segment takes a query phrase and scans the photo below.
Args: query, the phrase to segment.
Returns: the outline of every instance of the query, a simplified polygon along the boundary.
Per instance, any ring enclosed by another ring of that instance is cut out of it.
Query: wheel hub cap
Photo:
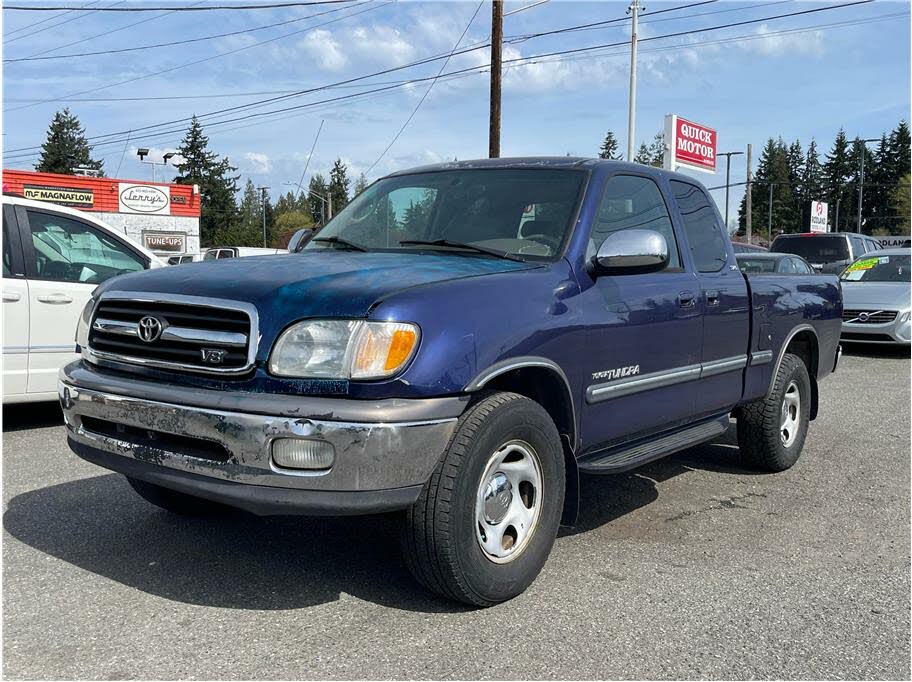
[[[786,447],[790,447],[797,437],[800,425],[800,393],[796,382],[792,381],[788,386],[783,397],[780,415],[780,435],[782,444]]]
[[[506,563],[516,558],[525,548],[535,529],[540,515],[543,489],[543,480],[538,456],[532,446],[523,441],[514,440],[504,444],[492,454],[480,479],[476,499],[475,519],[476,537],[480,547],[488,559],[496,563]]]

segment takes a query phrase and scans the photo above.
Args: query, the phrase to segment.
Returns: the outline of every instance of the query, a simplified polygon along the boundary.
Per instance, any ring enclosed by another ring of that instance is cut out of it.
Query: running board
[[[625,444],[587,455],[578,461],[578,467],[581,472],[593,474],[611,474],[626,471],[714,438],[726,432],[730,420],[727,414],[723,417],[694,425],[654,439],[640,440],[632,444]]]

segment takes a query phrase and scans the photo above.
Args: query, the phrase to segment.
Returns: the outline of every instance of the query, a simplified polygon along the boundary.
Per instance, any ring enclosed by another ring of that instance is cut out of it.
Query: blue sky
[[[281,94],[335,83],[452,50],[479,3],[376,0],[360,4],[245,11],[49,14],[3,10],[4,60],[120,49],[231,32],[236,35],[179,46],[86,57],[3,63],[3,148],[8,150],[39,145],[54,111],[67,104],[78,115],[91,138],[241,105]],[[743,150],[750,141],[757,154],[769,135],[808,142],[813,136],[826,151],[840,126],[851,136],[876,137],[910,114],[910,24],[908,3],[879,0],[869,4],[640,43],[637,142],[650,140],[662,127],[664,114],[673,112],[718,129],[720,151]],[[325,122],[308,171],[326,173],[337,156],[349,164],[352,178],[374,166],[370,178],[401,168],[448,159],[487,156],[488,74],[439,80],[406,129],[385,156],[377,160],[428,89],[428,82],[412,83],[384,92],[216,126],[218,120],[338,97],[438,73],[440,61],[265,106],[202,118],[213,150],[229,158],[243,176],[280,193],[299,180],[321,120]],[[629,50],[624,46],[543,59],[505,70],[502,155],[595,155],[606,131],[612,129],[625,149]],[[647,38],[837,4],[833,3],[775,2],[716,2],[649,16],[653,12],[692,3],[647,2],[639,37]],[[504,18],[507,38],[625,16],[627,2],[554,0]],[[156,156],[177,146],[180,122],[141,139],[116,134],[95,150],[109,176],[149,179],[152,171],[135,160],[137,146],[150,147]],[[596,28],[507,43],[505,60],[629,40],[629,21]],[[490,30],[490,1],[485,1],[459,46],[486,41]],[[489,58],[486,48],[453,57],[445,71],[485,65]],[[4,167],[30,168],[36,157],[6,151]],[[744,157],[733,158],[732,181],[744,180]],[[715,175],[699,175],[707,185],[724,184],[724,168]],[[138,5],[135,1],[100,0],[99,5]],[[281,26],[250,32],[251,28],[310,17]],[[507,1],[507,13],[531,2]]]

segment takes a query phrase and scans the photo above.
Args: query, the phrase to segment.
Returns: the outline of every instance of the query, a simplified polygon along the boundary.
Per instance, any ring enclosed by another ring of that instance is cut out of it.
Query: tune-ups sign
[[[673,114],[668,114],[665,119],[665,132],[666,146],[664,167],[673,170],[680,166],[690,169],[708,172],[714,172],[716,167],[717,133],[714,129],[679,117]]]

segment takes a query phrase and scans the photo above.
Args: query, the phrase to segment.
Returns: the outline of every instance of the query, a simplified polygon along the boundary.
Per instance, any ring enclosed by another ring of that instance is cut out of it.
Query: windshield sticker
[[[870,269],[874,267],[878,264],[879,258],[870,258],[866,259],[857,261],[847,268],[847,272],[852,272],[862,270],[866,270]]]

